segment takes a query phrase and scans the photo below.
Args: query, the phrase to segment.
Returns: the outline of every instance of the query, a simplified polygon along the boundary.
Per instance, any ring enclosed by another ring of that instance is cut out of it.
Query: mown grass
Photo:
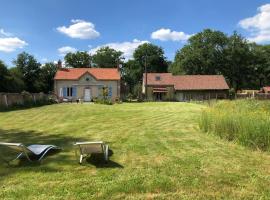
[[[221,137],[231,141],[235,141],[243,145],[250,147],[254,149],[266,150],[270,150],[270,102],[266,101],[246,100],[239,100],[235,101],[223,101],[218,103],[211,107],[204,110],[201,116],[200,123],[201,129],[205,132],[211,132],[216,134]]]
[[[0,163],[0,199],[268,199],[270,195],[270,156],[268,152],[253,151],[236,144],[222,140],[215,136],[202,133],[196,124],[204,106],[196,104],[184,103],[129,103],[110,106],[93,104],[64,104],[47,106],[25,110],[20,110],[0,113],[0,141],[12,142],[56,144],[63,147],[63,151],[47,157],[41,165],[35,163],[31,164],[21,161],[10,166]],[[79,165],[74,156],[73,142],[85,140],[103,140],[108,142],[113,153],[109,163],[105,164],[91,157],[83,165]]]

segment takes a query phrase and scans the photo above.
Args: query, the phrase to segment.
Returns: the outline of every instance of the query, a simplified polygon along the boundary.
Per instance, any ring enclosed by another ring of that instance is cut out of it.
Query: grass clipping
[[[219,102],[213,106],[206,109],[202,112],[199,122],[200,129],[204,131],[204,132],[213,133],[224,139],[231,141],[235,141],[240,144],[246,146],[250,147],[254,149],[259,149],[267,152],[270,148],[270,102],[266,101],[246,100],[237,100],[235,101],[223,101]]]

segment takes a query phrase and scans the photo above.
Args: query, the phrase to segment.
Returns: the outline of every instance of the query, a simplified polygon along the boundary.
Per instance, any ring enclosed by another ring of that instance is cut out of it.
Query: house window
[[[73,95],[73,88],[71,87],[67,87],[67,97],[72,97]]]
[[[160,81],[161,79],[161,77],[160,76],[156,76],[156,81]]]

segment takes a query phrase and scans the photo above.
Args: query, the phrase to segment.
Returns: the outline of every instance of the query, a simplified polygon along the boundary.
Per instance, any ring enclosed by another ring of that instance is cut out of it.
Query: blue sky
[[[7,65],[12,65],[12,61],[18,53],[25,51],[35,56],[39,62],[54,61],[62,58],[67,51],[84,50],[92,53],[101,46],[108,45],[119,50],[124,51],[126,57],[130,58],[133,51],[138,45],[146,42],[150,42],[160,46],[164,49],[166,57],[170,60],[174,59],[175,52],[183,46],[190,35],[194,34],[206,28],[216,29],[229,34],[236,30],[251,40],[264,44],[270,42],[270,6],[269,1],[259,0],[254,1],[240,0],[177,0],[138,0],[134,1],[114,0],[115,1],[95,0],[90,1],[82,0],[30,0],[26,1],[16,0],[0,0],[1,9],[0,16],[0,59],[4,61]]]

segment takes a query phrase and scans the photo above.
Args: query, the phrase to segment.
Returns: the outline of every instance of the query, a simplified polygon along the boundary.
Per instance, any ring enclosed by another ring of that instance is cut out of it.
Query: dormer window
[[[161,77],[159,76],[154,77],[156,78],[156,81],[160,81],[161,79]]]

